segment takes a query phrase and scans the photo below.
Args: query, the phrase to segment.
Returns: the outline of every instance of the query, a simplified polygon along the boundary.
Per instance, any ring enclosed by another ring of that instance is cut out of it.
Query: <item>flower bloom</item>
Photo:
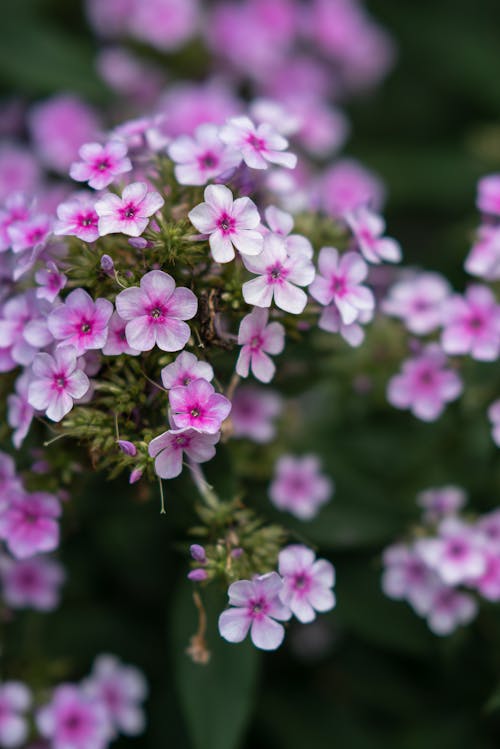
[[[127,322],[125,329],[127,342],[130,347],[139,351],[149,351],[156,345],[164,351],[177,351],[183,348],[191,336],[189,325],[184,321],[193,318],[197,311],[197,299],[192,291],[184,287],[176,287],[174,279],[168,274],[158,270],[154,270],[147,273],[141,278],[140,287],[131,287],[120,292],[116,298],[116,309],[121,318]]]
[[[323,305],[329,305],[334,303],[338,310],[343,323],[347,325],[356,321],[360,313],[373,310],[375,303],[373,295],[370,289],[361,283],[366,277],[368,273],[368,267],[360,255],[350,251],[342,255],[335,248],[325,247],[320,250],[318,261],[319,271],[309,289],[312,296]]]
[[[209,236],[209,244],[213,258],[218,262],[223,263],[231,261],[235,257],[234,246],[244,255],[257,255],[262,251],[263,241],[261,233],[256,230],[260,223],[260,217],[254,202],[247,197],[238,198],[233,201],[233,193],[225,185],[209,185],[204,192],[205,202],[198,205],[190,211],[188,215],[191,222],[198,231]]]
[[[34,414],[34,409],[28,404],[28,392],[30,377],[30,372],[26,370],[16,379],[15,386],[15,392],[9,395],[7,399],[7,419],[10,427],[14,430],[12,438],[12,442],[17,449],[20,448],[29,430]]]
[[[365,334],[362,324],[369,323],[373,318],[373,310],[366,310],[360,311],[355,322],[348,324],[344,323],[341,315],[334,302],[323,308],[318,323],[318,327],[322,330],[333,333],[339,333],[344,340],[352,347],[359,347],[364,340]]]
[[[215,456],[215,445],[219,440],[221,434],[206,434],[190,428],[186,429],[176,429],[167,431],[158,436],[151,441],[148,448],[149,455],[155,459],[155,472],[160,478],[169,479],[176,477],[181,473],[184,453],[195,463],[204,463]]]
[[[108,333],[108,324],[113,311],[113,304],[105,298],[98,298],[95,302],[85,290],[79,288],[72,291],[66,298],[64,302],[58,306],[50,313],[47,321],[49,329],[54,338],[74,347],[79,356],[89,349],[99,349],[103,347],[106,341]]]
[[[402,544],[396,544],[385,549],[383,556],[384,571],[382,577],[382,590],[390,598],[397,600],[406,600],[420,614],[428,610],[437,578],[436,573],[431,570],[413,546],[409,546]]]
[[[429,627],[434,634],[441,636],[451,634],[458,626],[470,623],[477,614],[478,608],[477,603],[471,595],[438,583],[435,587],[429,603],[428,609],[425,613]]]
[[[204,379],[209,382],[213,379],[214,375],[212,366],[207,362],[201,361],[193,354],[183,350],[176,358],[175,361],[163,368],[160,373],[163,385],[167,390],[178,386],[186,386],[192,381],[196,379]]]
[[[44,299],[50,303],[53,303],[62,289],[66,286],[67,278],[64,274],[60,272],[56,264],[52,261],[48,261],[45,267],[38,270],[35,274],[35,280],[39,286],[36,291],[36,295],[38,299]]]
[[[74,197],[70,200],[62,203],[57,207],[57,219],[54,226],[54,234],[57,236],[65,235],[63,236],[73,235],[86,242],[90,243],[95,241],[99,237],[98,222],[99,217],[95,209],[94,200],[87,195],[79,194]]]
[[[210,434],[215,434],[220,430],[222,422],[226,419],[231,410],[231,403],[225,396],[218,394],[210,383],[203,379],[198,379],[191,382],[186,387],[175,387],[170,390],[169,397],[172,421],[177,429],[191,428]]]
[[[459,295],[452,296],[447,302],[443,309],[443,322],[442,345],[443,349],[447,354],[456,355],[470,354],[472,358],[483,361],[494,361],[500,353],[500,307],[493,293],[488,287],[479,285],[471,285],[463,297]]]
[[[11,248],[14,253],[18,253],[31,248],[43,246],[46,242],[53,227],[53,221],[50,216],[43,214],[35,214],[23,221],[19,221],[10,225],[7,230],[8,235],[11,243]]]
[[[376,264],[383,261],[394,262],[399,262],[402,257],[401,247],[397,241],[391,238],[383,236],[385,229],[385,222],[382,217],[364,206],[359,206],[356,210],[347,212],[344,217],[353,234],[360,251],[367,261]]]
[[[240,163],[241,158],[237,151],[227,147],[219,138],[219,128],[211,122],[198,126],[193,136],[183,135],[174,140],[167,149],[170,157],[176,164],[174,171],[177,181],[184,185],[204,185],[210,180],[236,167]]]
[[[82,683],[83,691],[105,708],[114,731],[131,736],[141,734],[145,727],[145,719],[141,704],[147,696],[147,683],[142,673],[135,667],[123,664],[113,655],[104,654],[99,656],[94,663],[91,675]]]
[[[259,444],[264,444],[271,441],[274,437],[276,430],[274,422],[280,414],[283,406],[283,401],[278,393],[267,388],[261,388],[250,385],[248,386],[241,386],[237,388],[232,400],[231,420],[232,424],[232,438],[248,438]]]
[[[28,389],[28,403],[37,410],[45,412],[48,418],[56,422],[60,421],[73,407],[73,402],[83,397],[90,388],[90,382],[84,371],[78,366],[75,348],[66,346],[56,349],[53,356],[46,353],[40,353],[36,355],[32,366],[33,376]]]
[[[113,233],[121,233],[134,237],[140,236],[146,228],[150,217],[156,213],[164,204],[164,200],[158,192],[149,192],[147,183],[141,182],[135,182],[126,186],[121,197],[111,193],[107,193],[95,203],[95,209],[99,217],[98,224],[98,229],[101,236]]]
[[[335,218],[342,219],[347,212],[355,210],[361,206],[368,206],[375,211],[379,210],[383,202],[384,192],[382,184],[378,178],[354,160],[344,159],[337,162],[330,168],[326,170],[321,180],[320,189],[320,195],[321,205],[327,213]]]
[[[270,307],[273,297],[277,307],[293,314],[300,314],[304,310],[307,303],[307,294],[298,286],[307,286],[313,281],[315,273],[314,267],[310,259],[301,253],[291,255],[287,253],[285,241],[281,236],[269,232],[264,238],[264,248],[260,255],[254,258],[243,258],[244,263],[247,269],[258,277],[244,283],[242,289],[244,299],[248,304],[260,307]]]
[[[318,458],[313,455],[306,455],[302,457],[297,457],[290,455],[284,455],[277,462],[275,466],[274,478],[269,490],[269,494],[272,502],[278,509],[287,510],[300,519],[305,520],[313,518],[318,512],[320,507],[329,500],[333,492],[333,482],[320,472],[320,464]]]
[[[236,365],[236,373],[242,377],[247,377],[251,368],[255,377],[265,383],[270,382],[275,372],[275,366],[268,354],[278,354],[283,352],[285,332],[283,326],[279,323],[275,322],[268,324],[268,310],[260,308],[256,308],[241,320],[238,335],[238,344],[242,346]]]
[[[435,523],[447,516],[456,514],[464,505],[466,501],[466,494],[462,488],[454,486],[445,486],[438,488],[433,488],[420,492],[417,496],[417,504],[424,509],[424,521],[431,523]]]
[[[11,493],[9,497],[9,507],[0,514],[0,537],[5,541],[10,552],[18,559],[24,559],[42,552],[49,552],[57,548],[59,541],[59,526],[57,520],[61,513],[60,503],[56,497],[50,494],[42,492],[37,492],[30,494],[21,491]]]
[[[28,728],[28,722],[24,714],[31,706],[32,701],[31,694],[27,687],[20,682],[12,681],[7,681],[0,685],[0,746],[10,749],[14,749],[18,747],[24,746],[29,733]]]
[[[132,167],[131,161],[127,156],[127,147],[123,141],[115,140],[103,145],[96,143],[87,143],[81,146],[79,150],[80,161],[72,164],[69,172],[72,179],[82,182],[88,182],[89,186],[97,190],[101,190],[108,186],[118,175],[131,171]]]
[[[382,302],[381,307],[384,313],[401,319],[408,331],[417,335],[425,335],[433,331],[441,325],[443,314],[443,305],[450,295],[450,287],[447,281],[439,274],[431,272],[423,272],[401,280],[392,285],[387,296]]]
[[[116,356],[122,354],[126,354],[132,356],[136,356],[140,354],[139,350],[133,348],[128,344],[126,336],[126,329],[127,321],[122,318],[117,312],[114,312],[109,320],[108,331],[106,342],[102,349],[102,353],[107,356]]]
[[[50,740],[50,744],[53,749],[106,749],[111,737],[111,728],[105,706],[99,701],[86,695],[82,688],[69,684],[63,684],[55,689],[50,703],[41,708],[38,712],[36,718],[37,728],[42,736]]]
[[[500,216],[500,174],[491,174],[480,179],[477,187],[478,191],[476,203],[479,210],[484,213],[496,216]]]
[[[293,154],[286,151],[289,142],[269,124],[263,123],[257,126],[246,116],[230,118],[226,125],[221,128],[220,137],[223,142],[239,152],[246,165],[255,169],[267,169],[270,163],[293,169],[297,162],[297,157]]]
[[[54,560],[43,555],[21,560],[15,560],[6,557],[0,561],[0,575],[2,586],[2,595],[7,605],[14,609],[32,609],[40,611],[51,611],[58,606],[60,596],[59,591],[65,577],[64,571],[61,565]]]
[[[415,547],[417,552],[429,567],[436,572],[444,584],[452,586],[472,580],[479,577],[485,572],[486,566],[484,551],[477,536],[472,529],[457,518],[449,517],[442,521],[438,530],[438,538],[424,538],[417,541]]]
[[[335,606],[335,597],[332,590],[335,580],[335,572],[332,564],[323,559],[317,560],[313,551],[305,546],[301,545],[289,545],[279,553],[279,572],[283,579],[283,587],[280,593],[280,599],[289,608],[299,621],[305,623],[313,621],[316,617],[315,611],[324,612],[330,610]]]
[[[221,613],[218,621],[219,631],[222,637],[229,642],[236,643],[243,641],[246,637],[249,631],[252,642],[257,648],[265,650],[275,650],[280,646],[284,638],[285,631],[283,625],[278,622],[288,620],[291,615],[290,609],[282,603],[279,597],[283,587],[283,581],[275,571],[261,576],[255,577],[252,581],[242,580],[231,584],[228,590],[230,608]]]
[[[417,417],[424,421],[434,421],[441,415],[446,403],[455,400],[462,391],[462,383],[460,377],[452,370],[446,368],[447,360],[445,355],[438,344],[430,344],[418,355],[403,362],[401,372],[390,379],[387,390],[388,401],[397,408],[408,409]]]
[[[0,317],[0,371],[8,371],[15,368],[16,364],[27,365],[32,362],[37,350],[51,343],[53,339],[47,327],[46,316],[49,306],[45,301],[37,299],[35,290],[29,288],[26,292],[10,297],[1,310]]]

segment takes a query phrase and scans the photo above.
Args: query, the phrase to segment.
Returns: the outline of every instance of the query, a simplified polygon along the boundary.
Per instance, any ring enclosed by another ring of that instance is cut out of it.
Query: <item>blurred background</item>
[[[107,486],[93,479],[67,508],[63,557],[69,576],[61,609],[47,616],[26,614],[5,626],[5,672],[13,678],[20,663],[35,685],[86,674],[96,653],[109,651],[144,669],[150,683],[149,728],[144,737],[116,742],[117,747],[197,749],[345,748],[358,749],[492,749],[500,744],[500,615],[494,605],[485,606],[476,624],[441,641],[404,605],[387,600],[380,591],[380,554],[417,516],[414,493],[429,486],[454,482],[467,488],[475,510],[489,510],[497,504],[500,473],[486,423],[477,425],[466,411],[452,410],[433,428],[387,408],[382,400],[354,396],[350,372],[343,372],[341,359],[324,366],[313,392],[301,397],[309,423],[289,440],[290,451],[317,451],[336,484],[336,497],[315,522],[293,527],[336,565],[338,608],[311,625],[291,628],[285,647],[276,654],[262,656],[245,646],[230,647],[209,631],[212,660],[207,668],[191,664],[184,651],[196,627],[196,616],[185,574],[186,527],[193,522],[193,490],[188,480],[171,482],[166,520],[157,514],[157,497],[119,482]],[[345,103],[353,131],[343,151],[379,174],[387,186],[386,216],[391,235],[401,240],[407,262],[442,271],[461,289],[465,280],[462,265],[477,218],[474,206],[476,178],[500,167],[500,6],[497,0],[372,0],[366,7],[395,40],[395,68],[375,89]],[[122,116],[95,66],[99,43],[80,0],[20,0],[2,4],[0,31],[0,94],[13,114],[58,92],[77,93],[116,123]],[[169,58],[167,78],[201,74],[205,54],[194,43]],[[233,479],[227,456],[222,450],[208,470],[230,497]],[[266,486],[248,472],[247,495],[269,514]],[[209,611],[220,611],[225,601],[224,591],[206,597]],[[162,55],[142,50],[161,69]],[[305,384],[298,381],[289,394],[297,396]]]

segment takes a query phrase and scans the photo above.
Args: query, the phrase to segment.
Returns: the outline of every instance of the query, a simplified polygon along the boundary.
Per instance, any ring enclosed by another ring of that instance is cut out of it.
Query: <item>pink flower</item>
[[[8,371],[14,368],[16,364],[27,365],[31,363],[38,349],[44,347],[53,341],[52,336],[47,328],[46,315],[48,304],[37,299],[34,289],[29,289],[23,293],[10,298],[2,308],[0,320],[0,371]]]
[[[232,434],[233,438],[248,438],[259,444],[264,444],[271,441],[275,437],[276,428],[274,422],[280,414],[283,406],[282,400],[279,394],[274,391],[249,385],[237,388],[232,401],[231,420],[233,429]]]
[[[4,205],[0,211],[0,252],[4,252],[11,247],[11,240],[8,231],[9,227],[20,221],[21,222],[26,221],[30,215],[30,211],[28,202],[24,193],[15,192],[6,198]]]
[[[413,546],[407,546],[403,544],[396,544],[385,549],[383,556],[384,571],[382,578],[382,590],[391,599],[408,601],[417,612],[422,615],[429,607],[437,579],[436,575],[416,552]]]
[[[359,250],[367,261],[376,264],[383,261],[394,262],[399,262],[402,257],[401,247],[396,240],[383,236],[385,229],[385,222],[382,217],[364,206],[359,206],[356,210],[347,212],[344,217],[352,232],[357,243]]]
[[[447,369],[447,359],[439,345],[435,344],[430,344],[418,355],[403,362],[401,372],[389,380],[387,391],[388,401],[397,408],[408,409],[417,417],[428,422],[436,420],[441,414],[444,409],[446,403],[456,399],[462,391],[462,383],[459,377],[453,370]]]
[[[478,229],[477,239],[473,245],[464,263],[465,270],[472,275],[478,276],[486,280],[493,281],[500,279],[500,227],[485,225]]]
[[[216,452],[215,445],[219,440],[221,434],[205,434],[193,429],[173,429],[163,433],[151,441],[148,448],[149,455],[155,459],[155,473],[163,479],[170,479],[179,475],[182,470],[184,452],[193,462],[202,463],[213,458]]]
[[[64,302],[56,307],[50,314],[48,318],[48,327],[54,338],[75,348],[77,355],[82,355],[87,349],[101,349],[105,344],[108,333],[108,324],[113,311],[113,304],[105,298],[99,298],[94,302],[88,293],[79,287],[72,291],[66,298]]]
[[[486,566],[483,574],[469,583],[473,587],[486,599],[490,601],[496,602],[500,600],[500,556],[486,549],[484,557]]]
[[[19,450],[29,430],[34,414],[34,409],[28,404],[28,389],[31,376],[30,372],[25,370],[24,373],[17,378],[15,384],[15,392],[7,397],[8,419],[8,424],[14,431],[12,439],[14,446]]]
[[[469,354],[472,358],[482,361],[494,361],[500,353],[500,307],[493,293],[488,287],[479,285],[472,285],[467,290],[464,296],[454,295],[447,302],[443,309],[443,322],[442,345],[444,351],[451,355],[460,355]]]
[[[38,299],[44,299],[50,303],[53,303],[62,289],[66,286],[67,278],[58,268],[56,264],[52,261],[48,261],[45,267],[38,270],[35,274],[35,279],[39,287],[36,291],[36,295]]]
[[[174,279],[170,275],[158,270],[145,273],[140,282],[140,287],[131,287],[120,292],[116,298],[116,309],[121,318],[127,321],[125,332],[128,345],[139,351],[149,351],[156,345],[164,351],[177,351],[183,348],[191,336],[189,325],[184,321],[193,318],[197,311],[197,299],[192,291],[184,287],[176,287]]]
[[[23,221],[18,221],[10,225],[7,230],[8,235],[10,239],[12,251],[18,253],[28,249],[44,245],[52,229],[53,222],[50,216],[43,214],[35,214]]]
[[[265,383],[270,382],[274,375],[276,367],[268,354],[278,354],[282,352],[284,347],[285,330],[281,324],[276,322],[268,324],[268,310],[260,308],[256,308],[241,320],[238,335],[238,344],[242,346],[236,365],[236,373],[242,377],[248,377],[250,368],[256,378]]]
[[[74,400],[82,398],[90,388],[90,382],[84,371],[79,368],[75,349],[71,346],[56,348],[53,357],[47,353],[40,353],[36,355],[32,366],[33,376],[28,389],[28,403],[38,411],[44,411],[49,419],[56,422],[60,421],[73,407]]]
[[[132,170],[131,160],[127,156],[127,146],[120,140],[112,140],[104,145],[95,142],[83,144],[79,150],[79,155],[82,161],[73,163],[70,169],[70,175],[75,181],[88,182],[89,186],[97,190],[102,190],[114,181],[117,176]]]
[[[136,38],[152,45],[161,51],[165,52],[179,48],[194,34],[198,25],[200,14],[197,0],[147,0],[140,0],[133,4],[131,15],[127,22],[129,32]]]
[[[244,255],[257,255],[262,251],[263,243],[262,235],[256,230],[260,223],[260,217],[254,202],[247,197],[238,198],[234,202],[232,192],[224,185],[209,185],[204,192],[205,202],[198,205],[190,211],[188,215],[191,222],[198,231],[209,236],[209,243],[214,261],[223,263],[231,261],[235,257],[234,246]]]
[[[207,362],[201,361],[193,354],[183,351],[176,358],[174,362],[162,368],[160,373],[163,385],[167,390],[179,386],[186,386],[192,381],[196,379],[204,379],[210,382],[214,376],[213,367]]]
[[[491,423],[492,427],[492,436],[493,440],[498,447],[500,447],[500,400],[496,400],[489,406],[488,411],[488,417]]]
[[[368,267],[360,255],[350,251],[342,255],[335,248],[325,247],[320,250],[318,261],[319,271],[309,289],[312,296],[323,305],[334,303],[338,310],[343,323],[349,325],[357,320],[361,312],[372,311],[375,303],[372,291],[361,283],[366,277],[368,273]]]
[[[24,559],[35,555],[39,553],[53,551],[59,544],[59,526],[57,520],[61,512],[59,501],[55,496],[42,492],[28,493],[17,491],[11,493],[9,497],[9,507],[0,516],[0,537],[5,541],[10,552],[18,559]]]
[[[268,206],[265,211],[265,217],[268,225],[272,232],[283,237],[286,251],[289,256],[301,254],[310,260],[313,256],[313,249],[309,240],[304,236],[297,234],[291,234],[294,224],[294,220],[292,215],[273,206]]]
[[[50,703],[40,709],[36,717],[37,728],[44,738],[50,739],[51,749],[106,749],[111,737],[111,729],[106,708],[101,702],[86,695],[82,688],[69,684],[63,684],[55,689]]]
[[[15,193],[23,193],[31,196],[37,188],[40,178],[40,167],[33,153],[29,150],[7,142],[3,142],[0,146],[0,202],[6,201],[11,196]]]
[[[335,333],[340,333],[341,337],[352,347],[358,347],[363,342],[365,335],[362,325],[371,321],[373,317],[373,310],[366,310],[360,311],[355,322],[348,324],[344,323],[339,310],[334,302],[323,308],[318,323],[319,328],[328,332]]]
[[[12,489],[22,490],[22,486],[21,482],[16,473],[16,467],[13,458],[6,453],[0,451],[0,510],[4,509],[8,504],[8,492]]]
[[[127,321],[122,318],[117,312],[114,312],[109,320],[108,331],[106,342],[102,349],[102,354],[109,356],[116,356],[122,354],[126,354],[130,356],[136,356],[140,354],[140,351],[129,346],[126,336],[126,329]]]
[[[302,520],[309,520],[317,514],[321,506],[330,500],[334,489],[332,481],[320,472],[320,464],[318,458],[313,455],[306,455],[302,457],[297,457],[290,455],[284,455],[276,462],[273,481],[270,486],[269,493],[272,502],[279,510],[286,510]]]
[[[466,501],[466,494],[462,488],[454,486],[444,486],[439,488],[433,488],[420,492],[417,496],[417,504],[424,509],[423,515],[425,522],[431,523],[435,523],[447,516],[456,514],[464,505]]]
[[[94,200],[87,195],[81,193],[76,195],[70,200],[60,204],[57,208],[57,213],[58,219],[55,224],[54,235],[75,236],[89,243],[93,242],[99,237],[98,222],[99,217],[95,209]]]
[[[129,236],[136,237],[140,236],[147,226],[150,218],[163,206],[164,200],[158,192],[149,192],[147,184],[143,182],[135,182],[126,186],[121,197],[111,193],[107,193],[95,203],[95,209],[99,217],[98,225],[99,233],[102,236],[112,233],[123,233]]]
[[[241,161],[239,154],[222,143],[219,137],[219,128],[211,123],[206,123],[197,128],[193,137],[186,135],[182,135],[173,141],[168,148],[168,153],[171,159],[176,162],[175,175],[178,182],[184,185],[204,185],[210,180],[236,167]]]
[[[64,570],[58,562],[45,556],[39,556],[18,561],[6,557],[0,561],[0,574],[2,585],[2,594],[6,604],[13,609],[32,609],[40,611],[50,611],[58,607],[60,595],[60,588],[65,579]]]
[[[290,255],[287,252],[285,239],[274,233],[269,233],[264,238],[264,250],[255,258],[244,258],[244,263],[247,269],[259,277],[244,283],[242,289],[244,299],[248,304],[260,307],[269,307],[274,299],[277,307],[293,314],[300,314],[304,310],[307,303],[307,294],[297,286],[307,286],[313,281],[315,273],[314,267],[310,259],[301,252]]]
[[[376,211],[383,205],[384,191],[382,184],[378,178],[354,160],[345,159],[339,161],[325,172],[322,178],[320,186],[320,200],[322,206],[327,213],[335,218],[343,218],[347,212],[355,210],[361,206],[367,206]]]
[[[428,611],[426,613],[428,626],[434,634],[442,636],[450,634],[459,626],[467,624],[474,619],[477,614],[478,607],[476,601],[471,595],[459,591],[444,585],[436,585],[433,595],[430,602]]]
[[[332,590],[335,580],[335,573],[332,564],[323,559],[316,560],[314,552],[305,546],[299,545],[289,545],[279,553],[279,572],[283,579],[283,587],[280,593],[280,599],[285,606],[289,607],[292,613],[300,622],[305,623],[313,621],[316,617],[316,611],[323,612],[331,610],[335,605],[335,597]]]
[[[27,687],[20,682],[12,681],[7,681],[0,685],[0,746],[14,749],[25,745],[29,732],[28,720],[24,714],[31,706],[32,700],[31,694]]]
[[[480,179],[477,186],[478,190],[476,204],[479,210],[484,213],[496,216],[500,216],[500,174],[491,174]]]
[[[428,566],[438,574],[443,583],[449,586],[454,586],[478,578],[485,572],[486,564],[484,552],[477,536],[471,528],[455,517],[448,517],[441,522],[438,531],[438,538],[428,538],[417,540],[415,547],[417,552]]]
[[[198,379],[191,382],[185,387],[175,387],[170,390],[169,397],[172,419],[176,429],[192,428],[210,434],[215,434],[220,430],[222,422],[226,419],[231,410],[231,403],[226,397],[215,392],[214,387],[204,379]]]
[[[283,581],[275,571],[255,578],[251,581],[243,580],[232,583],[228,589],[229,603],[232,608],[227,609],[220,615],[218,623],[220,635],[229,642],[236,643],[242,642],[246,637],[249,631],[252,642],[257,648],[265,650],[275,650],[280,646],[284,638],[285,630],[279,622],[288,620],[291,615],[290,609],[283,604],[279,597],[283,587]]]
[[[229,117],[237,113],[241,108],[241,103],[237,98],[232,87],[218,79],[212,79],[202,83],[180,83],[169,86],[167,93],[162,98],[160,111],[165,116],[166,122],[165,126],[167,134],[173,137],[186,134],[192,134],[200,124],[210,123],[221,124]]]
[[[407,330],[417,335],[425,335],[433,331],[441,325],[443,314],[443,305],[450,295],[450,287],[447,281],[439,274],[430,272],[422,272],[401,280],[391,286],[388,295],[382,302],[382,309],[384,313],[402,319]]]
[[[84,680],[82,685],[84,692],[105,708],[108,715],[108,719],[113,728],[115,733],[119,732],[128,736],[134,736],[142,733],[145,727],[145,718],[141,705],[147,695],[147,684],[143,674],[137,668],[122,664],[115,656],[106,654],[100,656],[95,660],[90,677]]]
[[[297,162],[297,157],[286,150],[288,146],[288,142],[283,136],[276,132],[271,125],[264,123],[257,126],[246,116],[230,118],[226,125],[221,128],[220,135],[222,142],[240,152],[242,158],[249,167],[256,169],[267,169],[270,163],[293,169]]]

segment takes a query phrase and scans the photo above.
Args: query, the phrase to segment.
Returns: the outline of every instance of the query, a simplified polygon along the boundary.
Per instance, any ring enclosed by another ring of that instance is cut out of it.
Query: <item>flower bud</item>
[[[196,561],[202,563],[206,562],[206,553],[204,547],[198,544],[192,544],[190,547],[190,553],[192,558]]]
[[[137,449],[135,445],[131,442],[126,440],[117,440],[117,444],[124,454],[131,457],[135,457],[137,453]]]
[[[197,568],[189,572],[187,576],[189,580],[196,582],[202,582],[208,578],[208,574],[205,569]]]
[[[143,474],[143,470],[139,468],[135,468],[137,469],[132,470],[131,475],[130,473],[129,484],[133,484],[140,480]]]

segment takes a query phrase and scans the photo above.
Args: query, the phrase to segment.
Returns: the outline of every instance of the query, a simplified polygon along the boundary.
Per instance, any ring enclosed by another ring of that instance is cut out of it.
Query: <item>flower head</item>
[[[54,234],[57,236],[75,236],[88,243],[94,242],[99,236],[98,223],[99,217],[95,208],[94,201],[90,196],[80,193],[71,199],[60,204],[57,208],[57,220],[54,227]]]
[[[99,217],[98,224],[98,229],[101,236],[113,233],[121,233],[134,237],[140,236],[146,228],[150,217],[156,213],[164,204],[164,200],[158,192],[148,191],[148,185],[143,182],[135,182],[126,186],[121,197],[111,193],[107,193],[95,203],[95,209]]]
[[[121,318],[127,322],[125,329],[126,340],[130,347],[139,351],[148,351],[156,345],[164,351],[177,351],[183,348],[191,336],[189,325],[184,321],[193,318],[197,311],[197,299],[192,291],[184,287],[176,287],[174,279],[168,274],[158,270],[154,270],[147,273],[141,278],[140,287],[131,287],[120,292],[116,299],[116,309]]]
[[[313,621],[316,617],[315,611],[324,612],[330,610],[335,606],[335,597],[332,590],[335,580],[335,573],[332,564],[323,559],[317,560],[313,551],[303,545],[289,545],[280,552],[278,566],[279,572],[283,579],[283,587],[280,594],[281,601],[291,609],[293,615],[300,621],[304,623]]]
[[[500,279],[500,226],[495,226],[485,225],[480,227],[477,234],[477,238],[470,251],[464,263],[465,270],[471,275],[478,276],[486,280],[493,281]]]
[[[481,576],[485,572],[486,564],[484,551],[474,530],[455,517],[448,517],[441,522],[438,531],[438,538],[426,538],[418,540],[415,547],[417,552],[429,567],[435,571],[444,584],[452,586],[469,581]]]
[[[338,310],[343,323],[349,325],[357,320],[361,312],[373,310],[375,304],[373,294],[370,289],[362,284],[368,273],[368,266],[359,254],[350,251],[340,256],[336,248],[325,247],[320,250],[318,261],[319,271],[309,289],[312,296],[323,305],[329,305],[334,303]]]
[[[44,738],[50,739],[52,749],[106,749],[111,737],[111,728],[106,708],[101,701],[86,695],[82,688],[69,684],[63,684],[55,689],[50,702],[39,710],[36,719],[37,726],[40,733]]]
[[[440,274],[431,272],[422,272],[403,279],[392,285],[387,296],[382,302],[382,309],[384,313],[401,319],[408,331],[417,335],[425,335],[433,331],[441,325],[442,321],[444,304],[450,295],[450,287],[448,283]]]
[[[66,286],[67,278],[58,268],[56,264],[52,261],[48,261],[45,267],[38,270],[35,274],[35,280],[39,286],[36,291],[36,295],[38,299],[44,299],[50,303],[53,303],[62,289]]]
[[[210,434],[215,434],[220,430],[222,423],[227,417],[231,410],[231,403],[225,396],[218,394],[210,383],[203,379],[198,379],[190,382],[186,387],[173,387],[169,393],[169,399],[173,424],[178,429],[192,428]]]
[[[306,455],[302,457],[297,457],[290,455],[284,455],[276,462],[274,477],[269,490],[271,500],[275,506],[282,510],[287,510],[300,519],[305,520],[313,518],[318,512],[320,507],[329,500],[333,492],[333,482],[320,472],[320,464],[318,458],[313,455]]]
[[[236,372],[243,377],[247,377],[251,368],[255,377],[263,382],[270,382],[275,372],[275,365],[267,354],[278,354],[283,351],[285,331],[282,325],[276,322],[268,323],[268,310],[256,307],[253,312],[245,316],[241,321],[238,336],[238,344],[242,346],[236,365]]]
[[[175,175],[178,182],[185,185],[202,185],[236,167],[241,162],[241,157],[236,150],[231,149],[222,142],[219,137],[219,128],[211,122],[198,126],[193,136],[183,135],[174,140],[168,148],[168,153],[171,159],[176,163],[175,170]]]
[[[18,559],[23,559],[34,556],[39,553],[53,551],[59,544],[59,527],[57,519],[61,512],[60,504],[56,496],[43,492],[37,492],[30,494],[20,491],[9,493],[9,506],[0,516],[0,537],[5,541],[10,552]]]
[[[256,648],[266,650],[275,650],[280,646],[284,638],[285,631],[283,626],[278,622],[288,620],[291,615],[290,609],[282,603],[279,597],[283,587],[283,581],[275,571],[255,578],[251,581],[245,580],[238,581],[229,586],[228,592],[230,608],[221,613],[219,620],[219,632],[224,639],[232,643],[239,643],[245,639],[249,631],[251,639]]]
[[[84,354],[85,350],[102,348],[105,344],[108,333],[108,324],[113,311],[113,304],[105,298],[98,298],[95,302],[85,290],[79,288],[72,291],[66,298],[64,302],[58,306],[48,315],[48,328],[55,339],[74,347],[78,355]]]
[[[257,126],[246,116],[230,118],[226,125],[221,128],[220,137],[222,141],[240,153],[243,160],[250,167],[256,169],[267,169],[270,163],[293,169],[297,162],[297,157],[293,154],[286,151],[289,142],[269,124],[263,123]]]
[[[115,180],[117,176],[132,170],[132,165],[127,155],[127,147],[123,141],[115,140],[103,145],[94,142],[82,145],[79,150],[81,161],[73,163],[70,169],[70,175],[75,181],[88,182],[89,186],[97,190],[102,190]]]
[[[36,355],[32,366],[33,376],[28,389],[28,403],[37,410],[45,412],[48,418],[56,422],[60,421],[73,407],[73,402],[83,397],[90,388],[90,382],[84,371],[79,368],[75,349],[69,345],[56,349],[53,356],[46,353],[40,353]]]
[[[263,239],[261,233],[256,230],[260,223],[260,217],[254,202],[247,197],[236,198],[233,202],[233,196],[230,190],[223,185],[209,185],[204,192],[205,202],[198,205],[189,212],[189,219],[196,229],[204,234],[209,235],[209,243],[214,260],[221,263],[230,262],[235,256],[234,248],[244,255],[257,255],[262,251]]]
[[[107,356],[116,356],[122,354],[126,354],[130,356],[136,356],[140,354],[140,351],[130,346],[127,341],[126,332],[127,321],[122,318],[117,312],[114,312],[109,321],[107,338],[105,344],[102,349],[103,354]]]
[[[60,588],[65,579],[64,570],[58,562],[42,554],[29,559],[15,560],[8,558],[0,560],[0,575],[2,586],[2,595],[7,605],[14,609],[32,609],[40,611],[50,611],[56,608],[59,602],[60,594]]]
[[[347,212],[344,217],[353,234],[359,249],[364,258],[369,262],[377,264],[383,261],[394,262],[400,262],[402,255],[401,248],[398,242],[391,238],[383,236],[385,229],[385,220],[379,215],[362,205],[353,211]]]
[[[488,287],[479,285],[471,285],[463,296],[455,295],[448,300],[443,309],[443,322],[442,347],[447,354],[456,355],[469,354],[472,358],[483,361],[494,361],[500,353],[500,307],[493,293]]]
[[[444,486],[437,488],[433,488],[420,492],[417,496],[417,503],[424,511],[423,515],[426,522],[434,523],[442,519],[447,516],[453,516],[463,507],[466,501],[466,494],[462,488],[454,486]]]
[[[231,420],[232,424],[232,438],[248,438],[259,444],[263,444],[271,441],[276,433],[275,421],[281,412],[283,405],[283,401],[278,393],[268,388],[262,388],[250,385],[238,387],[232,400]]]
[[[183,429],[173,429],[163,433],[151,441],[148,448],[149,455],[155,459],[155,470],[157,475],[165,479],[171,479],[181,474],[184,453],[195,463],[204,463],[215,456],[215,444],[219,441],[220,433],[211,434],[200,432],[194,429]]]
[[[213,367],[207,362],[198,360],[195,355],[184,350],[176,357],[175,361],[163,368],[160,373],[163,385],[167,389],[179,386],[186,386],[192,381],[196,379],[204,379],[210,382],[214,376]]]

